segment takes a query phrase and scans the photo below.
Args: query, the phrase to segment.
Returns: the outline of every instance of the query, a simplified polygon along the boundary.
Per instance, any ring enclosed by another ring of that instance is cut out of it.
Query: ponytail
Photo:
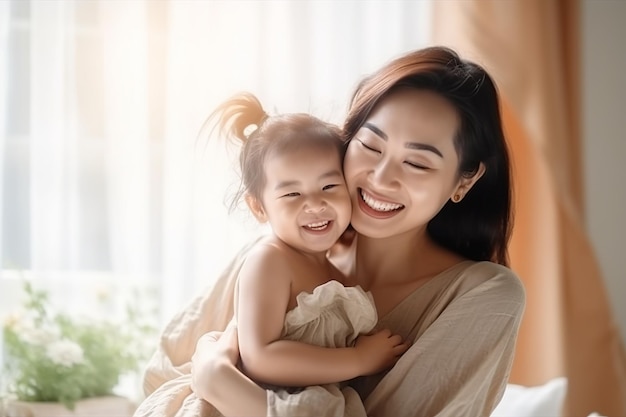
[[[219,134],[230,139],[235,139],[243,143],[247,141],[252,132],[259,128],[269,116],[265,111],[257,97],[250,93],[246,92],[241,92],[234,95],[230,98],[219,105],[208,117],[203,126],[204,127],[212,121],[216,121],[215,127],[219,128]]]

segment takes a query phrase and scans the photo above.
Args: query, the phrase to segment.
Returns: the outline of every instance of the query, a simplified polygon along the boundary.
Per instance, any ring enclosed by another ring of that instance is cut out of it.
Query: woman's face
[[[462,181],[458,174],[458,157],[454,145],[454,138],[460,123],[457,111],[445,98],[431,91],[406,88],[392,93],[378,104],[362,127],[351,140],[344,160],[344,173],[352,201],[352,224],[357,232],[369,237],[383,238],[420,230],[436,215],[447,201],[452,197]]]

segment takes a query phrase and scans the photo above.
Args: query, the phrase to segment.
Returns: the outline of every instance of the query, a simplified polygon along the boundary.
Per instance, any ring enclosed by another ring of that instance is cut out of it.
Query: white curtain
[[[162,323],[199,291],[208,286],[238,248],[261,230],[242,208],[229,215],[226,202],[237,186],[236,161],[237,149],[198,132],[205,118],[218,103],[241,89],[257,94],[269,112],[307,111],[327,120],[341,123],[350,94],[360,77],[400,53],[428,44],[429,1],[207,1],[107,1],[44,1],[0,0],[0,216],[2,278],[6,279],[13,271],[23,271],[44,280],[86,281],[103,277],[118,284],[153,285],[158,291]],[[77,296],[70,285],[61,293]]]

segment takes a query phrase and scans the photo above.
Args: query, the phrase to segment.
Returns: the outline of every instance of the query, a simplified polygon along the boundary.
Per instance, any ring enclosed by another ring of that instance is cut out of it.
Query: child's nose
[[[305,212],[307,213],[314,214],[320,213],[325,211],[326,207],[326,203],[322,201],[312,201],[307,204],[305,208]]]

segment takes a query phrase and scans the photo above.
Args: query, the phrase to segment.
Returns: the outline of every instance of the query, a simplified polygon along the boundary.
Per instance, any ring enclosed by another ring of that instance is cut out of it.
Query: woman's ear
[[[483,163],[481,162],[475,174],[471,177],[467,177],[461,176],[458,184],[451,198],[454,203],[460,202],[470,190],[473,186],[484,174],[486,169]]]
[[[268,221],[268,219],[262,204],[260,200],[250,194],[246,194],[244,198],[247,205],[254,216],[260,223],[264,223]]]

